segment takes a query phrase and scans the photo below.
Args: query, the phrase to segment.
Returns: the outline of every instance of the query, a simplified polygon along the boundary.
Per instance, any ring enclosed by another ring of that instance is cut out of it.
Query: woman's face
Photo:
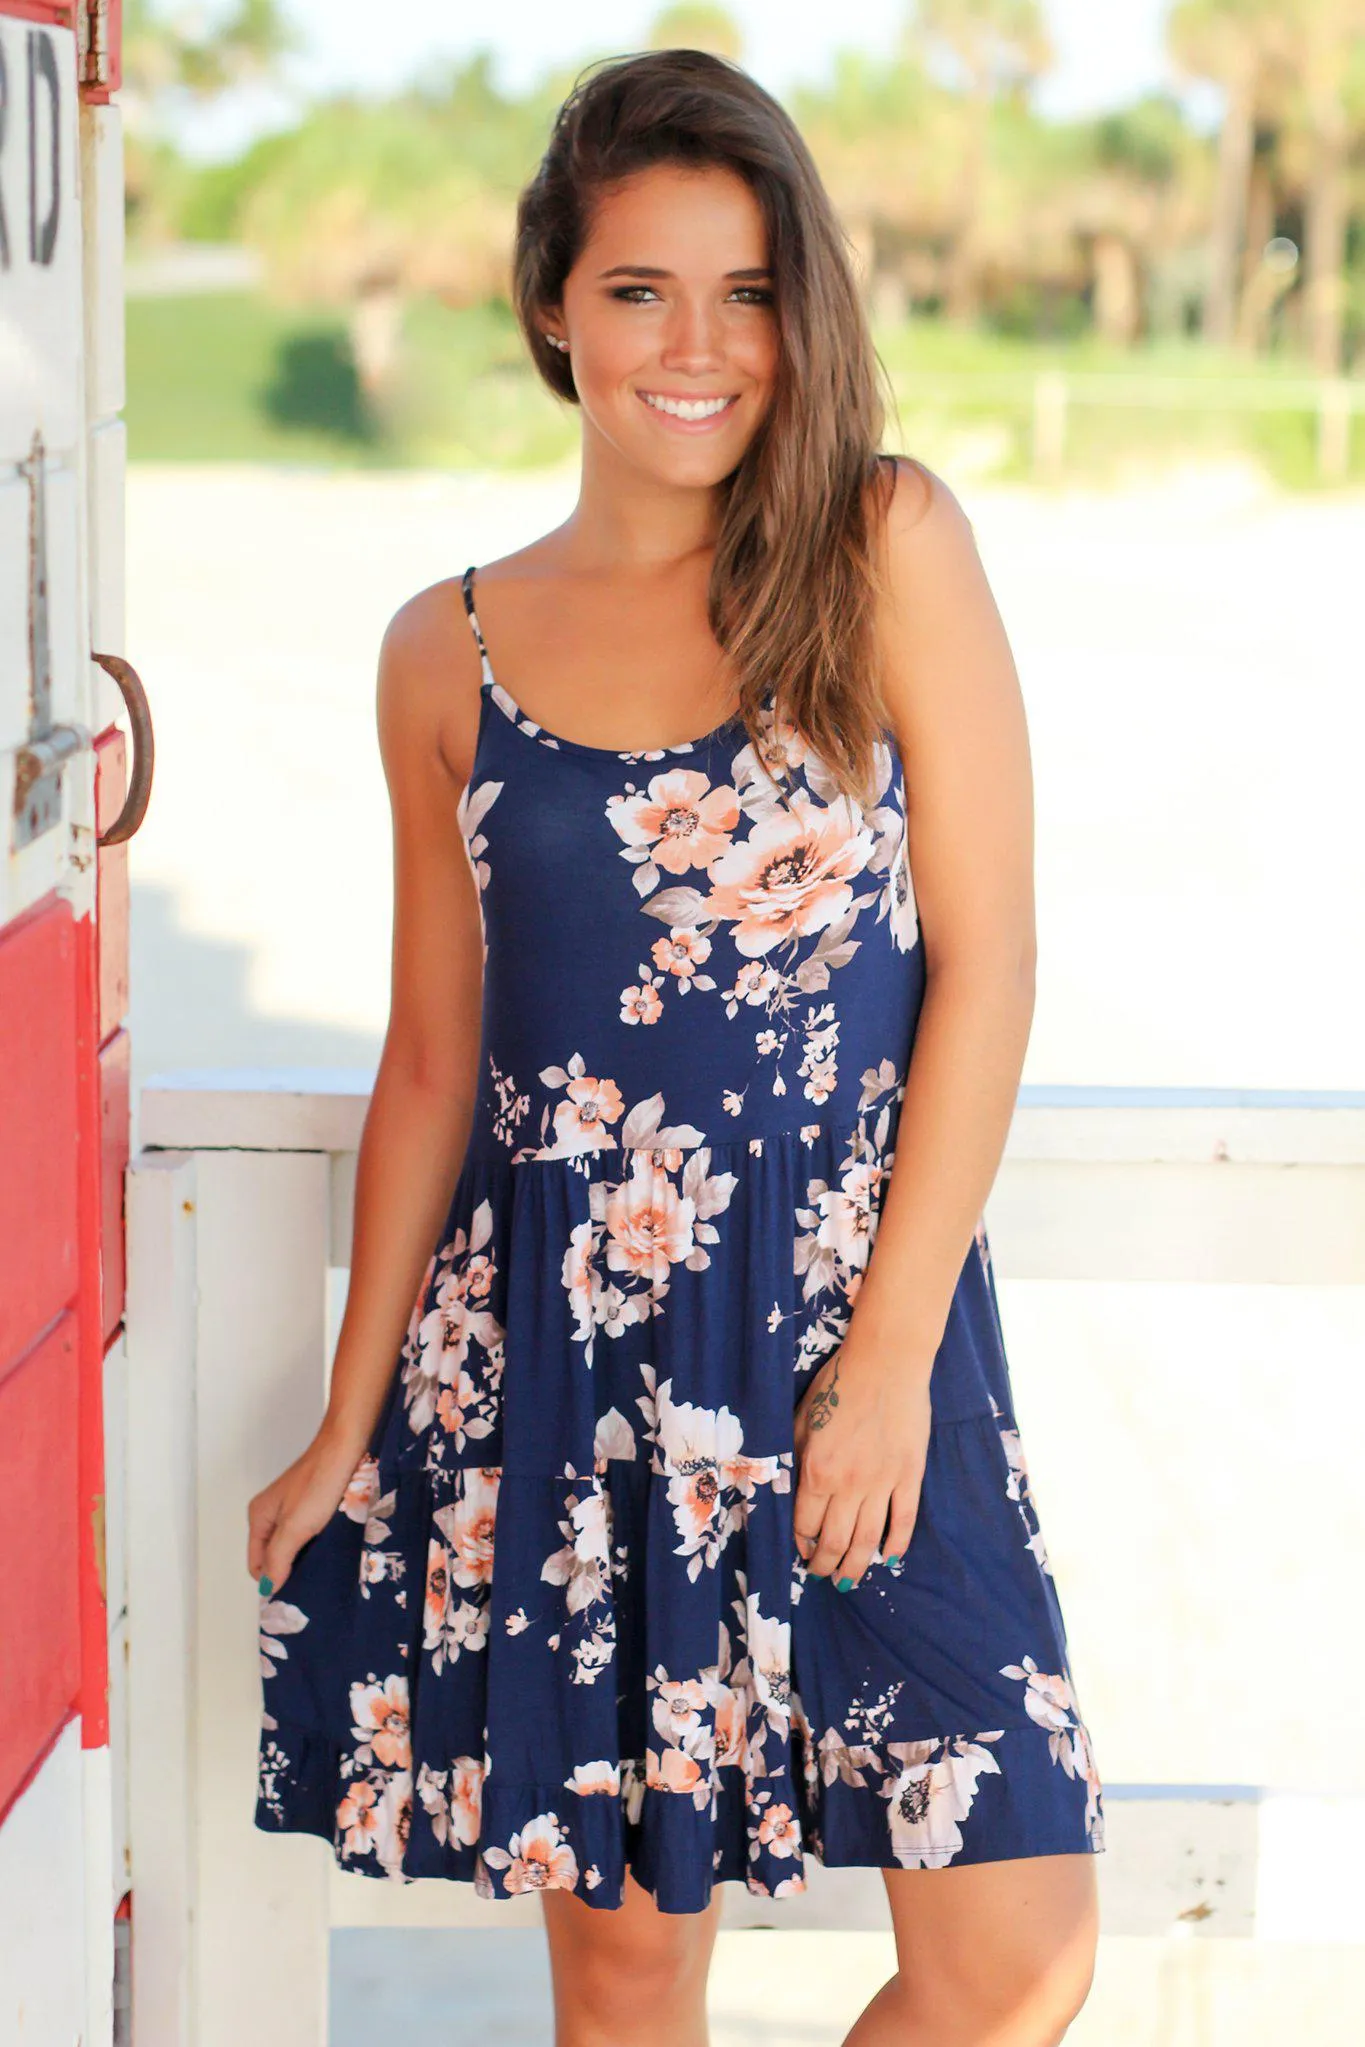
[[[565,283],[561,310],[544,318],[546,330],[567,339],[586,430],[597,433],[632,466],[673,485],[713,486],[735,470],[767,410],[778,370],[778,330],[765,227],[757,200],[747,184],[730,170],[660,165],[638,173],[597,199],[588,239]]]

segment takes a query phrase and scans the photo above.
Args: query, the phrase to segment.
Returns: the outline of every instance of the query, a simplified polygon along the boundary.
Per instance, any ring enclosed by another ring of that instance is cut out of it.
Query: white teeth
[[[647,393],[640,393],[647,404],[686,420],[696,420],[712,416],[726,408],[731,401],[728,397],[693,401],[672,399]]]

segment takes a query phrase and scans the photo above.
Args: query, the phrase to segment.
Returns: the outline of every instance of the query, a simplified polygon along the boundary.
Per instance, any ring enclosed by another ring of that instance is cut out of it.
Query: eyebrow
[[[599,273],[599,281],[618,276],[629,276],[665,279],[672,277],[674,273],[662,268],[630,264],[621,264]],[[730,270],[723,275],[728,279],[751,280],[771,278],[773,274],[770,269],[763,267]]]

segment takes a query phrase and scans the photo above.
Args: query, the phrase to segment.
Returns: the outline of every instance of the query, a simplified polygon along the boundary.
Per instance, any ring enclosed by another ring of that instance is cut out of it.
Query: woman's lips
[[[653,418],[680,432],[691,434],[704,433],[717,427],[727,420],[739,401],[736,393],[728,397],[723,407],[699,418],[688,419],[649,402],[649,396],[643,392],[636,392]]]

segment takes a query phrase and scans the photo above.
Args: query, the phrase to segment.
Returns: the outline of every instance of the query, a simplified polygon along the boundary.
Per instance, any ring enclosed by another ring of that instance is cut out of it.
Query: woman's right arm
[[[411,600],[392,620],[380,650],[377,695],[378,732],[393,821],[394,901],[390,1017],[358,1151],[349,1288],[333,1362],[326,1411],[317,1433],[298,1460],[249,1502],[248,1569],[278,1591],[303,1541],[322,1527],[340,1502],[381,1412],[420,1285],[445,1217],[467,1143],[476,1094],[482,987],[482,935],[477,894],[456,812],[472,757],[478,717],[477,666],[451,630],[450,588],[439,585]]]

